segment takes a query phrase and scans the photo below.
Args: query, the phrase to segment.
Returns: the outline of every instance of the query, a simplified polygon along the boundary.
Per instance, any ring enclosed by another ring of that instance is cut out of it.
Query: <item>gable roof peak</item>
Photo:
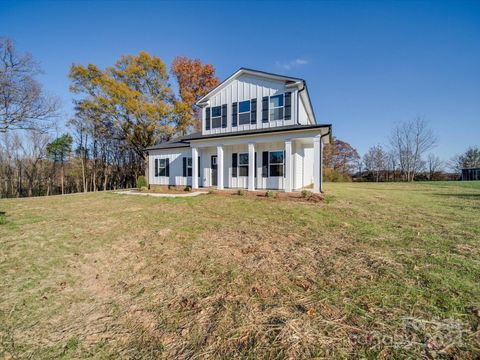
[[[244,67],[240,67],[237,71],[228,77],[208,93],[196,102],[196,105],[200,105],[210,98],[212,94],[224,87],[229,83],[243,74],[247,74],[276,80],[285,81],[289,83],[297,83],[305,85],[305,80],[299,78],[282,75],[248,68]]]

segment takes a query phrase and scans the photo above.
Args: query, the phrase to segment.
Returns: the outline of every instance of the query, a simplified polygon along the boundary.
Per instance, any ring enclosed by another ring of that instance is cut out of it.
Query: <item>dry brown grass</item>
[[[216,194],[186,199],[168,199],[101,194],[1,201],[7,220],[0,228],[1,263],[0,356],[27,358],[75,357],[118,358],[221,358],[442,357],[475,358],[478,354],[479,265],[478,240],[480,220],[472,211],[479,211],[480,189],[414,185],[334,184],[323,203],[288,201],[246,196]],[[449,326],[449,321],[461,329],[462,339],[436,340],[428,335]],[[381,337],[395,336],[409,339],[408,345],[399,346],[377,340]]]

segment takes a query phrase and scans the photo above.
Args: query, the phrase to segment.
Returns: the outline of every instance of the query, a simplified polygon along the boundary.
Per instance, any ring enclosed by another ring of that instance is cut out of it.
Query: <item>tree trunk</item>
[[[64,165],[62,161],[61,168],[61,192],[63,196],[64,194]]]
[[[85,158],[86,157],[82,156],[82,164],[81,162],[82,170],[82,176],[83,192],[87,192],[87,187],[85,171]]]

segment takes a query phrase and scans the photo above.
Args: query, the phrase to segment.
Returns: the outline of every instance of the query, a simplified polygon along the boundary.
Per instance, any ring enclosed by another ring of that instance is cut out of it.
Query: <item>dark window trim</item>
[[[250,124],[256,124],[257,122],[257,99],[255,98],[250,100],[251,104],[250,105]]]
[[[232,105],[232,127],[237,127],[238,121],[238,102],[233,102]]]
[[[211,123],[211,109],[212,108],[208,107],[206,109],[206,124],[205,128],[206,130],[210,130],[211,125],[210,121]]]

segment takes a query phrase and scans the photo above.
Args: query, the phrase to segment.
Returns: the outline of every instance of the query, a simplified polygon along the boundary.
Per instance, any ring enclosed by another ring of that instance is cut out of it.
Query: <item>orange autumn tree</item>
[[[352,147],[349,143],[333,137],[332,143],[324,145],[324,166],[338,173],[347,175],[352,174],[355,170],[357,163],[360,159],[360,157],[356,149]]]
[[[174,59],[172,63],[172,72],[178,83],[179,87],[180,100],[175,102],[175,110],[177,125],[177,132],[183,136],[192,130],[201,130],[201,113],[200,108],[195,105],[195,102],[205,95],[220,83],[215,74],[215,68],[210,64],[204,64],[198,59],[191,59],[181,56]]]

